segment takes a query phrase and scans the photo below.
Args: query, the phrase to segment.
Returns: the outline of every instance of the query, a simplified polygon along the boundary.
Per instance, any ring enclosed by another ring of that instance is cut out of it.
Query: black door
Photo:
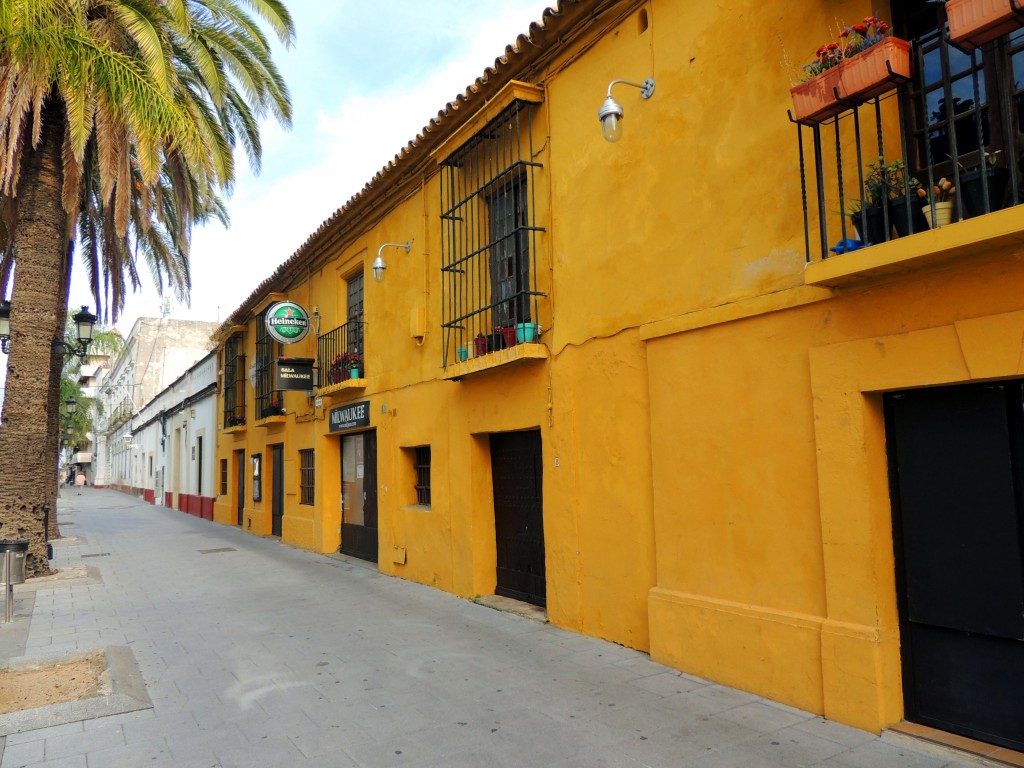
[[[545,556],[543,524],[541,436],[539,431],[491,434],[490,440],[497,551],[497,579],[496,594],[528,602],[542,607],[546,605]]]
[[[378,562],[378,529],[375,431],[342,436],[342,511],[341,552],[356,557],[373,562]]]
[[[245,491],[245,454],[244,450],[235,451],[236,470],[237,494],[237,526],[243,526]]]
[[[1022,500],[1024,496],[1024,391],[1020,382],[935,388],[887,395],[887,423],[900,605],[906,719],[1018,750],[1024,749],[1024,581],[1022,577]]]
[[[272,465],[272,536],[282,536],[282,524],[284,509],[284,488],[283,477],[284,471],[283,446],[279,444],[271,446],[272,453],[271,457]]]

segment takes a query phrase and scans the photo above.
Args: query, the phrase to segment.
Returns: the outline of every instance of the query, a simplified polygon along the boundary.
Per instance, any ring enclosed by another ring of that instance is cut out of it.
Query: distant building
[[[94,416],[95,436],[94,484],[98,486],[114,486],[124,490],[141,489],[142,468],[132,446],[133,429],[142,408],[213,348],[210,336],[219,327],[216,323],[165,318],[139,318],[133,327],[120,354],[101,373],[97,388],[97,412]]]

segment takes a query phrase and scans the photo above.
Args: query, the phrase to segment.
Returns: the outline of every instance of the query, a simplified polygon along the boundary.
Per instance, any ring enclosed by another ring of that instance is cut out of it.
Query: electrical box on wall
[[[418,340],[422,339],[425,335],[426,329],[426,317],[425,308],[421,306],[415,307],[411,310],[410,323],[410,332],[412,337]]]

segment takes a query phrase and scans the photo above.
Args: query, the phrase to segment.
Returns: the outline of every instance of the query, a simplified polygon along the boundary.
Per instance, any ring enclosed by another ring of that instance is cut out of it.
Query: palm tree
[[[293,20],[278,0],[6,0],[0,4],[0,292],[5,291],[14,265],[10,352],[0,444],[0,538],[27,538],[30,542],[27,570],[32,574],[47,572],[41,510],[50,494],[48,468],[56,465],[56,451],[47,436],[49,407],[61,366],[53,351],[62,334],[72,253],[78,243],[101,315],[115,319],[123,305],[126,285],[138,286],[137,258],[140,254],[163,284],[187,298],[190,283],[187,254],[192,224],[211,216],[224,218],[219,191],[229,192],[234,178],[233,150],[240,142],[257,171],[261,152],[258,119],[269,111],[286,125],[290,119],[290,96],[271,58],[269,42],[258,22],[266,23],[286,46],[294,37]]]

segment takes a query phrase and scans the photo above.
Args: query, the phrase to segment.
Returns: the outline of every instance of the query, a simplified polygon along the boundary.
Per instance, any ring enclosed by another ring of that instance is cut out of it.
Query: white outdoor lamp
[[[376,282],[383,282],[385,270],[388,268],[382,257],[382,252],[384,248],[389,247],[403,248],[407,254],[411,249],[411,242],[407,242],[403,243],[386,243],[380,246],[377,256],[372,265],[373,276]]]
[[[621,137],[622,129],[623,107],[611,96],[613,86],[620,83],[639,88],[643,99],[648,99],[653,95],[655,84],[653,77],[649,77],[640,83],[624,80],[613,80],[608,86],[606,99],[599,110],[598,115],[602,125],[603,137],[610,142],[617,142]]]

